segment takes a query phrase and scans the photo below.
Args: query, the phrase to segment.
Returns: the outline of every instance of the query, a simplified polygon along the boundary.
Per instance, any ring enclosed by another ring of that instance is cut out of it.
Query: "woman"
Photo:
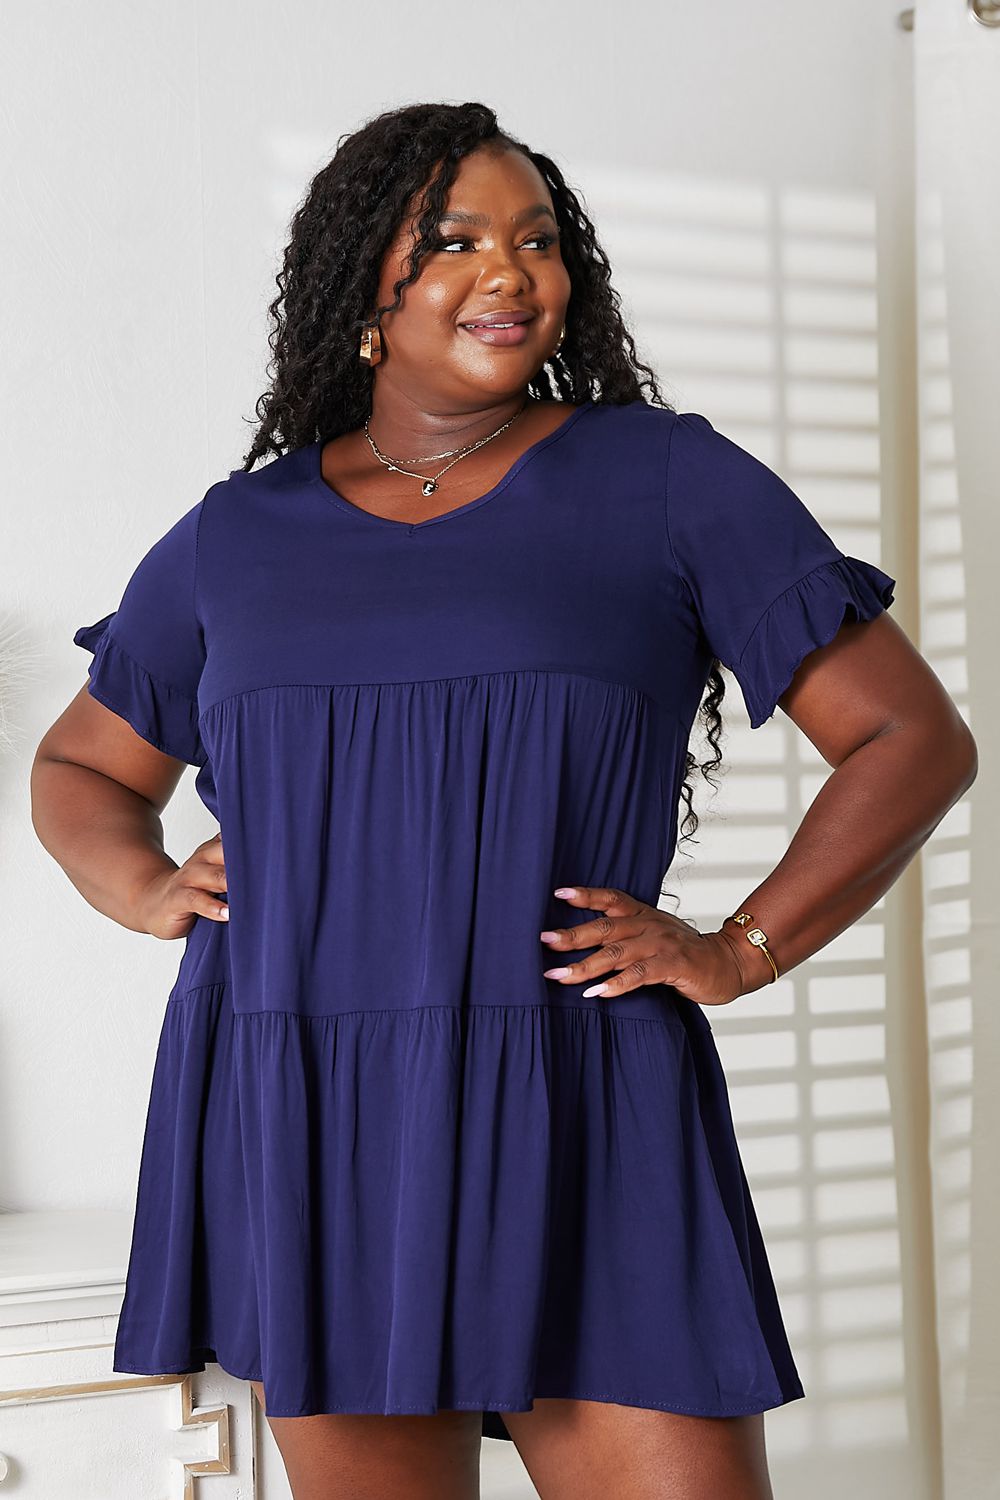
[[[74,637],[94,654],[88,682],[40,742],[31,784],[37,834],[90,904],[131,929],[186,942],[156,1055],[115,1371],[198,1371],[210,1360],[254,1384],[299,1500],[331,1496],[474,1497],[481,1433],[513,1439],[543,1500],[768,1497],[762,1412],[802,1395],[742,1168],[707,1010],[753,992],[815,953],[880,899],[976,773],[975,744],[941,684],[886,613],[895,580],[841,551],[779,477],[697,415],[664,404],[623,323],[593,226],[553,162],[499,131],[492,110],[471,104],[411,106],[383,115],[343,141],[296,213],[275,303],[274,376],[245,465],[213,486],[138,563],[118,609]],[[755,727],[780,706],[835,767],[776,870],[712,933],[657,908],[684,797],[693,828],[687,740],[700,704],[717,765],[724,664],[736,674]],[[163,851],[160,817],[186,762],[221,830],[178,865]]]

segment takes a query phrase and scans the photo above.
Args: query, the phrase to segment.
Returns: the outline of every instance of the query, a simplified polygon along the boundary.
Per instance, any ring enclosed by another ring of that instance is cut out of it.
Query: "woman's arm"
[[[781,975],[797,966],[857,921],[890,888],[950,808],[969,789],[979,769],[975,740],[937,676],[891,617],[885,612],[867,622],[847,622],[829,644],[807,655],[779,705],[835,769],[812,802],[779,864],[740,904],[763,930]],[[773,980],[773,972],[765,956],[730,922],[718,930],[733,950],[748,994]]]
[[[782,975],[812,955],[861,917],[891,886],[952,805],[973,783],[978,767],[975,741],[936,674],[884,611],[871,619],[847,621],[830,643],[807,654],[778,703],[835,769],[809,808],[778,866],[740,905],[768,935],[768,946]],[[566,985],[599,980],[582,994],[616,996],[648,983],[665,983],[699,1004],[726,1004],[773,981],[774,973],[766,957],[733,922],[704,934],[683,920],[618,889],[578,886],[555,891],[556,896],[601,915],[573,926],[539,934],[541,941],[561,955],[593,946],[597,951],[576,962],[564,962],[542,972]]]
[[[183,936],[183,913],[173,913],[176,930],[163,928],[162,901],[151,904],[147,896],[158,880],[164,888],[180,867],[164,852],[161,815],[180,779],[186,763],[154,748],[116,714],[92,697],[84,686],[50,728],[37,746],[30,777],[31,817],[37,837],[91,906],[130,930],[164,936]],[[219,900],[206,891],[187,898],[187,910],[218,916]]]

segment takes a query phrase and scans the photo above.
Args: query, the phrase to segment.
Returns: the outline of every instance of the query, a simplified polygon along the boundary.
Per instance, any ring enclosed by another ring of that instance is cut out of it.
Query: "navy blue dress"
[[[686,748],[714,656],[735,674],[754,727],[766,722],[804,655],[832,638],[845,619],[870,618],[891,603],[894,580],[871,563],[844,555],[784,481],[699,414],[667,411],[639,399],[623,406],[586,401],[522,454],[492,490],[446,514],[413,524],[368,514],[326,484],[319,441],[217,482],[141,559],[116,610],[73,637],[93,654],[88,690],[154,746],[199,768],[195,787],[222,829],[230,921],[195,918],[167,1001],[153,1073],[115,1371],[196,1372],[214,1360],[236,1377],[263,1381],[270,1416],[481,1409],[486,1435],[508,1437],[500,1413],[530,1409],[534,1397],[576,1397],[715,1417],[763,1411],[802,1396],[733,1130],[727,1090],[706,1008],[657,983],[608,1000],[542,977],[557,960],[537,934],[594,916],[553,896],[558,885],[614,885],[655,906],[674,853]]]

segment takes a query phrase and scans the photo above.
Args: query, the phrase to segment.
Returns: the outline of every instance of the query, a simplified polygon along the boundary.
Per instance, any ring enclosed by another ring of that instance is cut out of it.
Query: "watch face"
[[[747,939],[752,943],[759,946],[766,943],[767,939],[765,934],[758,926],[746,932]]]

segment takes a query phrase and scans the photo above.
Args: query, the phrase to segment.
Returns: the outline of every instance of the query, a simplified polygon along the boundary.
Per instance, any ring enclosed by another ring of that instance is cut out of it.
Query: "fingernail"
[[[576,888],[558,888],[554,890],[554,896],[562,898],[572,898],[576,896],[577,892]]]
[[[568,976],[571,971],[568,967],[557,967],[544,972],[544,977],[556,979]]]
[[[539,934],[541,942],[549,942],[558,940],[559,934],[553,931],[543,931]]]
[[[602,984],[588,988],[582,992],[582,997],[590,997],[599,995],[603,993],[607,990],[607,982]]]
[[[228,905],[220,906],[219,915],[222,920],[229,920],[229,909]]]

